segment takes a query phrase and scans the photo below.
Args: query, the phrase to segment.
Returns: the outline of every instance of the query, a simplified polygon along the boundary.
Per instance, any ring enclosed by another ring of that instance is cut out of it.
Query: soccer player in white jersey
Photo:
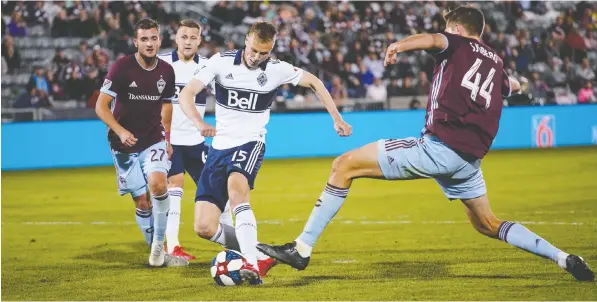
[[[192,20],[181,20],[175,38],[177,47],[174,51],[159,55],[159,57],[173,66],[175,72],[176,84],[176,92],[175,97],[172,101],[173,107],[171,130],[166,135],[172,143],[173,151],[168,178],[168,188],[170,199],[170,210],[168,214],[168,222],[166,231],[167,249],[171,255],[181,257],[187,260],[194,260],[195,257],[185,252],[180,244],[178,236],[180,223],[181,201],[183,195],[184,175],[186,170],[194,181],[198,183],[208,150],[208,146],[204,143],[205,139],[194,125],[192,121],[186,117],[180,108],[178,101],[178,94],[191,79],[196,71],[204,66],[208,59],[197,54],[202,40],[200,24]],[[195,106],[203,117],[205,111],[207,92],[206,90],[195,96]],[[233,223],[230,211],[226,209],[222,215],[221,222],[232,228]]]
[[[249,195],[262,162],[265,150],[265,127],[269,119],[270,107],[279,86],[289,83],[312,88],[322,101],[333,119],[333,125],[340,136],[347,136],[351,134],[351,126],[344,122],[332,98],[320,80],[310,73],[285,62],[269,59],[276,39],[277,31],[273,24],[265,22],[258,22],[251,27],[245,39],[245,48],[217,54],[211,57],[204,68],[200,70],[182,91],[179,97],[180,106],[184,112],[194,123],[204,136],[215,136],[207,158],[206,164],[199,181],[196,197],[194,230],[201,237],[224,245],[234,236],[238,241],[240,248],[248,263],[241,268],[241,276],[252,284],[261,284],[261,279],[274,262],[270,258],[268,262],[258,261],[260,254],[256,249],[257,239],[257,225],[255,216],[249,203]],[[193,102],[193,98],[215,79],[216,115],[216,127],[206,124]],[[236,216],[235,232],[227,232],[219,225],[218,220],[228,198]]]

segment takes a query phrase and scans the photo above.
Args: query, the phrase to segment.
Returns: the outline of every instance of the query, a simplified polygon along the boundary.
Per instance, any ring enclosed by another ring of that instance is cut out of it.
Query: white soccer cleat
[[[165,262],[165,258],[166,252],[164,248],[164,241],[160,241],[154,240],[151,246],[151,250],[149,258],[149,263],[151,266],[158,267],[163,266]]]

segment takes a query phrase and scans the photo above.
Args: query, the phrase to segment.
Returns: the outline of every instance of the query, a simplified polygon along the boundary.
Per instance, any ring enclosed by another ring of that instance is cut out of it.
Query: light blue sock
[[[349,190],[348,188],[338,188],[328,183],[325,188],[320,197],[317,201],[301,235],[297,239],[311,247],[313,247],[325,228],[342,206]]]
[[[154,240],[161,241],[165,241],[165,233],[167,226],[167,215],[169,210],[170,202],[168,192],[167,192],[160,196],[152,196],[152,200],[154,212]]]
[[[498,238],[514,246],[539,256],[550,259],[558,263],[558,253],[563,252],[529,230],[525,227],[519,224],[508,221],[504,221],[499,229]]]
[[[136,221],[141,231],[145,238],[146,244],[151,245],[153,237],[154,230],[153,225],[153,220],[152,209],[140,209],[136,208]]]

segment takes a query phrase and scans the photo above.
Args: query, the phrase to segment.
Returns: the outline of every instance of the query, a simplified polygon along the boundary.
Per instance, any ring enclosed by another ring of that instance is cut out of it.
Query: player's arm
[[[521,87],[519,81],[513,77],[508,75],[508,74],[504,69],[502,72],[502,96],[504,97],[508,97],[512,95],[513,94],[520,93]]]
[[[341,115],[337,109],[336,105],[327,89],[325,87],[321,80],[316,77],[308,71],[304,71],[298,83],[299,86],[310,88],[314,91],[317,96],[323,103],[325,107],[333,119],[336,130],[341,136],[348,136],[351,134],[352,130],[351,126],[345,122],[343,120]]]
[[[404,52],[419,50],[445,50],[449,44],[448,40],[444,34],[417,34],[405,38],[399,41],[393,43],[388,47],[384,61],[384,66],[391,64],[395,64],[397,60],[396,54]]]
[[[321,80],[320,80],[308,71],[303,71],[303,74],[301,78],[298,83],[299,86],[310,88],[314,91],[317,96],[322,102],[334,121],[343,119],[342,118],[330,94],[323,84]]]
[[[165,139],[167,143],[167,148],[168,158],[170,159],[172,155],[173,151],[172,145],[170,141],[171,125],[172,119],[173,107],[171,102],[165,102],[162,104],[161,117],[161,121],[165,131]]]
[[[208,137],[215,136],[216,132],[214,127],[205,122],[200,113],[197,109],[194,103],[195,96],[201,92],[206,87],[205,83],[210,83],[216,78],[218,67],[221,68],[221,64],[218,66],[220,54],[219,53],[212,56],[206,63],[206,64],[196,71],[193,77],[182,90],[179,95],[179,103],[183,111],[188,118],[192,120],[195,125],[200,131],[203,136]]]
[[[95,111],[99,118],[113,131],[118,135],[121,141],[124,145],[129,147],[135,145],[137,141],[134,135],[127,130],[118,123],[113,114],[110,108],[110,104],[113,98],[112,96],[104,92],[100,92],[100,94],[96,103]]]
[[[161,115],[162,119],[162,123],[166,132],[166,139],[169,143],[170,139],[171,126],[173,109],[172,103],[163,103],[162,106]]]
[[[194,103],[195,96],[201,92],[205,88],[205,84],[199,79],[193,78],[182,90],[179,95],[179,103],[182,110],[188,118],[192,120],[195,125],[200,131],[203,136],[207,137],[211,137],[215,135],[215,128],[204,121],[200,113],[197,109]]]
[[[521,89],[521,88],[520,84],[518,80],[512,77],[509,77],[510,82],[510,86],[512,93],[519,93]]]
[[[163,99],[161,114],[161,121],[165,131],[165,139],[170,147],[170,138],[171,126],[173,110],[172,101],[176,98],[176,94],[175,75],[174,71],[171,67],[171,74],[165,89],[164,92],[165,97]]]

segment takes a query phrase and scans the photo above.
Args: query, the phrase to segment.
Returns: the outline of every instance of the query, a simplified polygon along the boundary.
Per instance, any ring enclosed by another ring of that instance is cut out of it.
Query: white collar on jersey
[[[235,55],[234,64],[235,65],[240,65],[242,62],[242,57],[243,49],[239,49]],[[270,60],[270,58],[269,58],[266,60],[258,65],[263,71],[265,71],[267,64]]]
[[[177,53],[177,49],[174,49],[172,53],[172,61],[173,63],[179,60],[179,57]],[[193,58],[193,60],[195,63],[199,63],[199,55],[197,54],[195,54]]]

